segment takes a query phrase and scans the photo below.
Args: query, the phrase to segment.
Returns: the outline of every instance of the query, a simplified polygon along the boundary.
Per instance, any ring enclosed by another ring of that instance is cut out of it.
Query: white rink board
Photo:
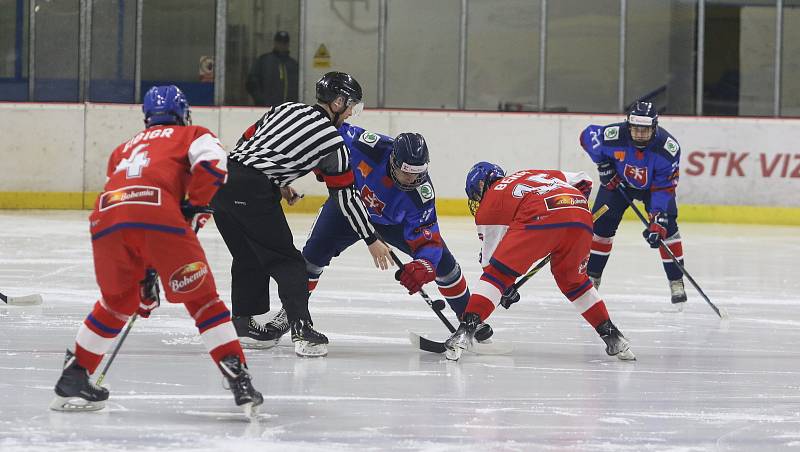
[[[391,136],[407,131],[421,132],[428,141],[432,159],[432,172],[439,198],[462,198],[464,173],[478,160],[492,160],[511,170],[525,168],[559,168],[567,170],[583,170],[595,176],[594,165],[579,146],[578,135],[587,124],[605,124],[622,120],[623,115],[589,115],[393,110],[369,110],[353,120],[354,124]],[[659,122],[678,139],[682,147],[681,178],[678,194],[680,203],[800,207],[800,197],[792,195],[800,190],[800,154],[791,138],[800,127],[800,119],[662,117]],[[107,156],[116,145],[127,140],[142,128],[141,106],[135,105],[85,104],[0,104],[0,121],[15,133],[6,135],[0,154],[7,167],[7,174],[0,182],[0,191],[77,192],[96,192],[102,189]],[[265,109],[231,107],[203,108],[192,109],[194,122],[216,132],[229,151],[244,131],[263,114]],[[325,186],[308,176],[296,182],[297,189],[312,195],[326,195]]]

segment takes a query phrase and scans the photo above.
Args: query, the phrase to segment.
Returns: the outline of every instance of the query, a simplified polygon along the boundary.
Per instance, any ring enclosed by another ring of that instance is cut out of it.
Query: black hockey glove
[[[144,318],[148,318],[153,310],[160,306],[160,288],[158,282],[158,273],[153,269],[147,269],[143,280],[139,282],[140,294],[140,304],[137,310],[138,315]]]
[[[197,231],[204,226],[214,212],[214,209],[209,206],[196,206],[192,204],[187,200],[182,200],[180,207],[181,211],[184,217],[190,224],[193,230]]]
[[[516,287],[513,285],[508,287],[501,297],[500,301],[500,305],[506,309],[509,309],[510,306],[520,300],[520,295]]]
[[[658,248],[662,240],[666,239],[668,221],[667,216],[662,212],[650,213],[650,223],[647,229],[642,232],[645,239],[650,245],[651,248]]]
[[[614,191],[619,186],[625,186],[622,180],[618,174],[613,161],[605,161],[597,164],[599,178],[602,186],[610,191]]]

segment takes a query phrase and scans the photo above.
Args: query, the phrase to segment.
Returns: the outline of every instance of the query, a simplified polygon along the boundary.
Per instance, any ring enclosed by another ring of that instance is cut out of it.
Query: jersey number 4
[[[144,150],[148,145],[146,144],[140,144],[132,151],[130,156],[119,163],[115,169],[115,173],[122,171],[126,171],[126,178],[135,178],[141,176],[144,167],[148,166],[150,160],[148,156],[148,152]]]
[[[555,178],[544,173],[540,173],[528,177],[523,181],[536,183],[531,185],[523,183],[516,184],[513,190],[512,195],[517,198],[522,198],[527,193],[534,192],[538,195],[543,195],[558,188],[571,187],[569,184],[557,178]]]

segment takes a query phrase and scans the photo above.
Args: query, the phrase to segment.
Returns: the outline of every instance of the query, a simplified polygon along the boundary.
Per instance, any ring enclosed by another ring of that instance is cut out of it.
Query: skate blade
[[[239,341],[242,347],[246,349],[259,349],[263,350],[272,348],[276,346],[280,342],[280,338],[273,340],[261,341],[257,340],[247,337],[239,337]]]
[[[635,361],[636,357],[633,352],[629,349],[627,349],[615,355],[619,360],[626,361]]]
[[[294,342],[295,346],[295,352],[297,356],[302,357],[314,358],[319,357],[323,357],[327,356],[328,352],[327,344],[310,344],[306,341],[298,341]]]
[[[259,405],[255,405],[252,401],[241,405],[241,407],[246,418],[248,418],[251,422],[257,420],[258,417]]]
[[[458,361],[462,355],[464,349],[460,347],[457,346],[453,349],[447,348],[444,353],[446,359],[450,361]]]
[[[55,396],[49,407],[51,410],[63,412],[85,412],[102,410],[105,406],[105,401],[92,402],[78,397],[67,397]]]
[[[681,302],[679,303],[673,303],[673,306],[677,313],[683,312],[684,308],[685,308],[686,302]]]

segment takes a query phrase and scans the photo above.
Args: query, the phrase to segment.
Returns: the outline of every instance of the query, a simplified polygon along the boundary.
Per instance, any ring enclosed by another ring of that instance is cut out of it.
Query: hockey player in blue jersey
[[[679,174],[680,147],[676,139],[663,128],[658,126],[658,114],[651,102],[636,102],[629,111],[626,121],[605,126],[591,125],[584,129],[580,136],[581,145],[598,167],[601,185],[594,204],[596,209],[606,204],[610,210],[594,222],[594,236],[587,271],[595,286],[599,288],[602,273],[610,254],[614,237],[628,203],[618,191],[618,186],[623,187],[629,198],[643,201],[649,215],[650,225],[642,234],[652,248],[658,248],[660,239],[667,245],[679,261],[683,263],[682,243],[677,224],[678,212],[675,195]],[[680,310],[687,299],[681,271],[662,248],[660,253],[671,291],[671,301]]]
[[[351,166],[356,186],[370,215],[370,220],[384,241],[412,257],[399,272],[399,282],[412,294],[418,292],[424,284],[435,281],[440,291],[459,320],[465,309],[470,293],[459,265],[441,237],[436,214],[434,189],[428,174],[429,152],[424,138],[418,133],[402,133],[394,139],[345,123],[339,129],[350,152]],[[310,292],[314,290],[325,267],[337,256],[359,239],[330,198],[323,206],[302,252],[307,264]],[[489,325],[482,324],[475,336],[479,341],[488,339],[492,332]]]

